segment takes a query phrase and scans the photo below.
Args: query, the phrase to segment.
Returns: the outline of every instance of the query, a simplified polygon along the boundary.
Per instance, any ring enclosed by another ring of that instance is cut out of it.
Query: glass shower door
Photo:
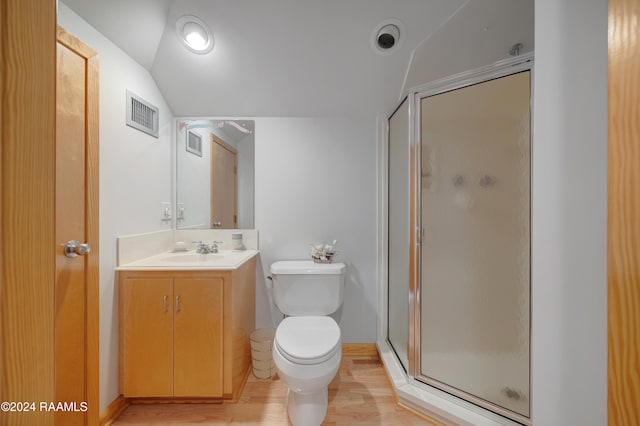
[[[408,358],[407,353],[409,333],[409,256],[410,252],[409,231],[409,117],[408,101],[406,98],[389,119],[388,176],[388,312],[388,339],[406,372],[408,368]]]
[[[509,416],[529,417],[530,407],[530,80],[530,71],[525,71],[420,99],[421,141],[421,225],[425,231],[421,252],[420,303],[420,379],[434,386]]]

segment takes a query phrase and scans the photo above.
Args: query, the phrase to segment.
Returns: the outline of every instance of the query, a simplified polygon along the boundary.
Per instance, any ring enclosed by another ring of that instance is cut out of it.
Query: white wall
[[[509,58],[509,49],[518,42],[523,45],[520,53],[534,51],[534,0],[468,0],[448,21],[414,50],[404,83],[403,93],[407,93],[410,88],[445,77],[491,64],[500,60]]]
[[[161,222],[161,202],[172,202],[171,158],[172,146],[171,142],[173,115],[148,72],[63,4],[59,2],[58,23],[99,53],[100,77],[100,201],[100,404],[102,410],[118,396],[118,315],[117,292],[114,275],[117,236],[171,228],[171,223]],[[159,138],[155,138],[125,125],[126,110],[125,93],[127,88],[159,108]]]
[[[607,279],[606,275],[607,213],[607,2],[603,0],[536,0],[536,50],[534,85],[533,200],[533,277],[532,300],[533,305],[532,348],[533,419],[536,425],[605,425],[607,421]]]
[[[256,319],[258,327],[273,326],[265,284],[271,263],[278,260],[310,258],[308,244],[338,240],[336,261],[347,263],[345,297],[340,323],[344,342],[374,342],[376,335],[376,159],[376,119],[302,118],[257,118],[255,131],[256,227],[259,231],[261,255],[258,266]]]

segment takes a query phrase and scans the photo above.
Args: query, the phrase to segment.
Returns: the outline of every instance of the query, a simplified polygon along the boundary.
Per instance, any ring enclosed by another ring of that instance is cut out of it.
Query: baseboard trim
[[[249,377],[252,373],[252,367],[250,363],[244,375],[243,379],[241,383],[237,388],[232,397],[230,400],[225,400],[224,403],[236,403],[238,402],[245,387]]]
[[[112,424],[117,418],[130,404],[129,400],[123,397],[123,395],[119,395],[115,400],[111,402],[107,408],[101,413],[99,423],[100,426],[108,426]]]
[[[375,343],[342,343],[342,354],[349,356],[378,356],[378,352]]]
[[[143,405],[166,404],[222,404],[226,401],[222,397],[218,398],[210,397],[131,397],[129,400],[130,405]]]

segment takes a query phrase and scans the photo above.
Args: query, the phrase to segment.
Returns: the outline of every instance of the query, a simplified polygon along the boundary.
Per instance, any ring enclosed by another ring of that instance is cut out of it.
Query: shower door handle
[[[416,230],[416,246],[422,246],[424,242],[425,238],[425,228],[423,227],[417,227]]]

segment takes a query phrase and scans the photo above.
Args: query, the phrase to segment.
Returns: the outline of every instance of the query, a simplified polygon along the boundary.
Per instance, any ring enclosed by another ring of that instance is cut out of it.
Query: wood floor
[[[248,380],[238,403],[216,404],[132,404],[111,424],[115,426],[134,425],[225,425],[234,424],[257,425],[289,425],[285,404],[287,389],[282,380],[260,380],[251,375]],[[368,426],[383,425],[438,425],[414,414],[397,405],[396,400],[382,364],[377,355],[343,355],[339,373],[329,386],[329,408],[323,425],[364,425]]]

